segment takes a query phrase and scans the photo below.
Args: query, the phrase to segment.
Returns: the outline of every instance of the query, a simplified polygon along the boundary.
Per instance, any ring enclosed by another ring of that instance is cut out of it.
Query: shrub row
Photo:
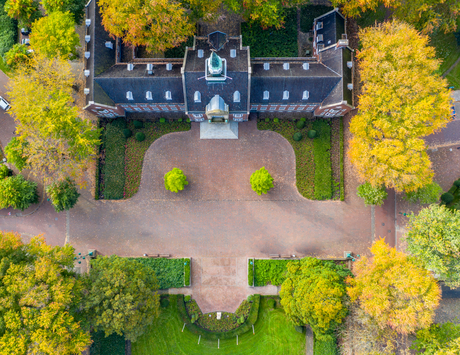
[[[318,136],[313,142],[313,151],[315,166],[315,175],[314,179],[315,193],[315,199],[320,200],[332,199],[332,181],[331,148],[331,127],[328,121],[324,120],[317,120],[313,122],[313,129],[317,132]]]
[[[279,286],[283,283],[286,277],[285,275],[286,271],[286,265],[291,260],[279,260],[259,259],[255,259],[254,264],[254,282],[255,286],[264,286],[269,284]]]
[[[180,288],[184,286],[184,261],[190,259],[183,259],[181,258],[177,259],[157,258],[132,258],[154,270],[158,280],[160,289],[175,288]]]
[[[190,286],[191,264],[191,260],[188,258],[184,258],[184,286]]]
[[[340,117],[340,137],[339,135],[340,143],[340,185],[341,183],[340,190],[340,200],[343,201],[345,200],[345,195],[344,174],[344,128],[343,117]]]
[[[192,333],[203,336],[205,338],[211,340],[224,339],[228,339],[233,338],[246,332],[252,329],[252,325],[256,323],[258,317],[260,301],[260,295],[253,295],[253,300],[249,314],[247,320],[239,327],[231,331],[225,332],[212,332],[204,329],[195,324],[191,323],[191,320],[186,310],[184,300],[184,295],[177,295],[177,305],[178,311],[182,320],[186,325],[187,329],[189,329]]]
[[[248,285],[250,286],[254,286],[254,260],[253,258],[248,260]]]

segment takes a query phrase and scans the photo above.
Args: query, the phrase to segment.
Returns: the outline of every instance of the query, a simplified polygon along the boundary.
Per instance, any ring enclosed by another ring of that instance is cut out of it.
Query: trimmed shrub
[[[184,302],[190,302],[191,300],[191,295],[185,295],[184,298]]]
[[[314,130],[309,130],[307,135],[308,137],[308,138],[312,139],[316,138],[317,134],[318,133]]]
[[[247,298],[247,301],[251,303],[253,302],[253,295],[249,295]]]
[[[300,141],[303,137],[301,133],[300,132],[296,132],[295,134],[294,132],[293,139],[295,141]]]
[[[299,129],[303,129],[305,126],[305,121],[300,120],[296,122],[296,127]]]
[[[242,317],[238,318],[237,322],[240,324],[243,324],[245,320],[244,317],[245,316],[240,316]]]
[[[278,118],[274,118],[273,120],[275,123],[279,123],[279,119]]]
[[[308,120],[304,117],[303,116],[300,120],[304,122],[305,122]]]
[[[143,128],[143,122],[136,120],[134,120],[133,123],[134,127],[137,129]]]
[[[23,211],[28,208],[31,204],[38,203],[37,183],[25,180],[22,175],[18,175],[1,180],[0,181],[0,209],[5,208],[11,207],[15,209],[19,209]]]
[[[145,134],[142,132],[137,132],[135,136],[136,140],[139,142],[141,142],[145,140]]]
[[[184,284],[185,286],[189,286],[190,284],[191,263],[189,258],[184,258]]]
[[[459,186],[460,188],[460,179],[458,180],[457,180],[452,184],[458,188]]]
[[[180,288],[184,286],[184,259],[180,258],[176,259],[160,258],[150,258],[141,257],[133,259],[153,270],[157,277],[160,289],[176,288]]]
[[[248,262],[248,285],[250,286],[254,286],[254,272],[253,267],[254,259],[249,259]]]
[[[160,300],[160,305],[162,308],[166,308],[168,307],[170,302],[169,303],[169,298],[167,297],[162,296]]]
[[[132,136],[132,131],[129,129],[123,129],[123,131],[122,132],[125,138],[128,138]]]
[[[302,326],[297,326],[299,325],[295,326],[295,330],[300,333],[304,333],[304,327]]]
[[[269,173],[265,168],[266,167],[262,167],[262,168],[256,171],[251,175],[250,180],[251,185],[253,190],[259,195],[263,194],[262,193],[266,194],[270,189],[274,187],[273,183],[273,179]]]
[[[179,123],[183,121],[183,120],[184,119],[180,118],[177,120]]]
[[[186,121],[188,123],[192,122],[191,121],[190,118],[187,118]]]
[[[286,278],[286,265],[291,260],[280,260],[260,259],[256,259],[254,265],[254,283],[256,287],[260,286],[264,286],[269,284],[279,286],[283,283]]]
[[[78,192],[74,181],[69,178],[64,179],[66,180],[55,182],[53,183],[46,188],[46,192],[50,198],[53,206],[56,212],[60,212],[65,210],[69,210],[74,207],[77,202],[80,195]]]
[[[0,166],[0,180],[2,180],[12,175],[12,171],[5,165],[3,164],[1,165]]]
[[[369,183],[367,182],[357,187],[357,195],[364,199],[365,206],[373,205],[377,205],[379,206],[383,204],[388,195],[384,186],[375,188]]]
[[[276,301],[273,299],[269,299],[268,298],[267,303],[269,307],[270,308],[275,309],[276,307]]]
[[[160,118],[160,123],[165,123],[166,121],[166,119],[164,118]]]
[[[449,204],[450,203],[454,200],[454,196],[450,193],[449,192],[445,193],[441,195],[441,199],[445,204]]]
[[[188,185],[188,180],[187,182],[186,177],[184,174],[181,170],[177,168],[173,168],[172,170],[165,174],[164,179],[164,183],[166,190],[168,190],[176,193],[184,189],[185,185]]]
[[[265,122],[267,123],[271,121],[270,120],[269,118],[265,118]]]

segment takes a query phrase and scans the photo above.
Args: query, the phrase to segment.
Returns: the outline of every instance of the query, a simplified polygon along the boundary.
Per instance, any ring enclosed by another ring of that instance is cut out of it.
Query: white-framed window
[[[271,111],[275,111],[277,108],[277,106],[270,106],[269,110]]]
[[[288,63],[284,63],[283,66],[284,71],[285,70],[289,70],[290,66],[290,64]]]
[[[309,98],[309,91],[305,90],[304,92],[303,90],[302,100],[308,100]]]
[[[231,58],[235,58],[236,56],[236,49],[231,49],[230,52],[230,56]]]
[[[323,35],[321,34],[320,33],[317,37],[317,42],[322,42],[323,40]]]
[[[263,94],[263,100],[269,100],[269,91],[264,91]]]
[[[166,91],[165,94],[166,101],[167,100],[172,100],[172,96],[170,91]]]
[[[319,30],[323,28],[323,22],[317,22],[316,26],[316,30]]]
[[[264,106],[266,105],[262,106],[261,106],[260,110],[263,111],[267,110],[268,106]]]
[[[146,94],[146,99],[149,100],[153,100],[152,92],[151,91],[147,91]]]
[[[239,91],[235,91],[233,95],[233,102],[235,103],[239,103],[240,101],[240,93]]]
[[[234,116],[233,114],[234,118],[243,118],[243,114],[234,114]]]
[[[282,111],[286,110],[287,106],[285,105],[281,106],[280,105],[278,110]]]
[[[288,100],[289,98],[289,91],[285,90],[284,92],[283,90],[283,100]]]
[[[196,103],[200,103],[201,101],[201,93],[199,91],[195,91],[194,96],[194,102]]]
[[[201,49],[199,49],[197,55],[198,53],[198,58],[203,58],[204,54],[204,51]]]
[[[269,70],[270,68],[270,63],[264,63],[263,66],[264,70]]]
[[[353,66],[353,62],[351,61],[347,61],[347,67],[351,69]]]
[[[304,70],[309,70],[309,63],[303,63],[302,66]]]
[[[296,108],[296,106],[290,106],[288,109],[288,111],[294,111]]]
[[[133,95],[131,91],[127,91],[126,94],[126,98],[129,100],[133,100]]]

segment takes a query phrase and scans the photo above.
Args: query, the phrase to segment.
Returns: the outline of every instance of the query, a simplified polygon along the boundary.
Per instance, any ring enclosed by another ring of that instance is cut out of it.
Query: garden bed
[[[142,264],[147,266],[152,269],[155,273],[158,280],[160,289],[177,288],[185,287],[184,286],[185,269],[184,266],[185,262],[190,261],[190,259],[179,258],[175,259],[161,258],[147,258],[143,257],[141,258],[133,258]]]

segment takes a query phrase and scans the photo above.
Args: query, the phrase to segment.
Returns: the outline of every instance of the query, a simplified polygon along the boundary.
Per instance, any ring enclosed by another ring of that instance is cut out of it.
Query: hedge
[[[105,333],[102,331],[91,333],[91,338],[93,342],[90,349],[90,355],[125,355],[125,341],[124,337],[116,334],[112,334],[105,338]]]
[[[190,259],[185,259],[149,258],[132,258],[154,270],[158,280],[160,289],[177,288],[184,287],[184,261]]]
[[[283,283],[286,277],[285,275],[286,271],[286,265],[290,260],[281,260],[259,259],[255,259],[254,264],[254,286],[264,286],[269,284],[279,286]]]
[[[126,127],[126,122],[124,118],[120,118],[107,125],[104,134],[105,162],[103,170],[104,176],[104,199],[121,199],[124,197],[125,175],[125,151],[126,139],[122,132]]]
[[[332,198],[332,176],[331,153],[331,127],[328,121],[324,120],[317,120],[313,122],[313,130],[317,131],[318,137],[313,140],[313,147],[315,167],[315,172],[314,183],[315,189],[314,193],[317,200],[326,200]]]
[[[191,323],[191,320],[185,308],[184,295],[177,295],[177,305],[178,311],[182,320],[186,325],[187,329],[193,333],[202,336],[207,339],[211,340],[224,339],[228,339],[233,338],[246,332],[252,329],[252,325],[256,323],[258,317],[260,301],[260,295],[253,295],[253,301],[249,315],[246,321],[239,327],[231,331],[225,332],[212,332],[204,329],[195,324]]]
[[[340,117],[340,132],[339,136],[340,142],[339,140],[340,146],[340,185],[341,183],[340,190],[340,200],[343,201],[345,200],[345,194],[344,173],[344,128],[343,117]]]
[[[184,285],[186,286],[190,286],[190,282],[191,264],[191,260],[188,258],[184,258]]]
[[[254,286],[254,259],[252,258],[250,259],[248,259],[248,285],[250,286]]]

